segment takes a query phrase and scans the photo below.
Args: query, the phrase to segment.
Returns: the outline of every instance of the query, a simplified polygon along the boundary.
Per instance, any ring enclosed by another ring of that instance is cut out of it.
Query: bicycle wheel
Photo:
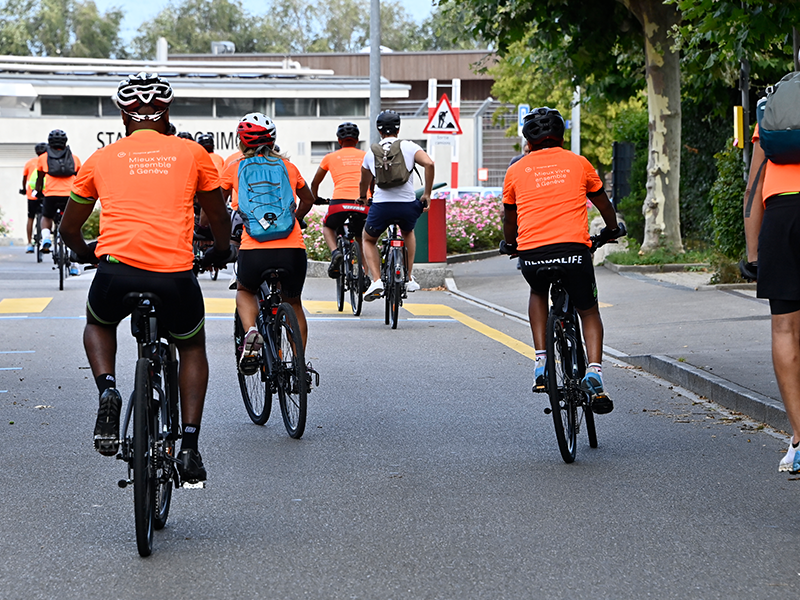
[[[266,365],[266,346],[262,351],[261,359],[258,370],[252,375],[245,375],[238,371],[238,366],[245,333],[237,311],[235,313],[235,324],[234,331],[236,366],[241,393],[248,416],[256,425],[264,425],[268,420],[271,412],[272,400],[272,394],[268,379]]]
[[[585,392],[581,392],[581,402],[578,410],[582,412],[583,417],[585,421],[586,429],[590,448],[597,448],[598,446],[594,415],[589,406],[589,397]],[[577,376],[579,381],[583,379],[586,371],[586,359],[580,329],[576,326],[576,331],[575,335],[577,347],[577,353],[578,371]],[[581,413],[578,415],[580,423]]]
[[[149,370],[150,362],[145,358],[139,358],[136,364],[133,417],[132,463],[134,484],[134,512],[137,547],[140,555],[144,557],[151,555],[154,524],[155,500],[155,481],[152,466],[152,454],[154,430],[151,409],[152,390]]]
[[[63,291],[64,287],[64,280],[66,272],[67,254],[66,248],[61,237],[60,232],[57,232],[56,237],[56,259],[59,276],[59,290]]]
[[[360,248],[356,242],[351,242],[349,253],[345,260],[350,301],[352,310],[354,316],[360,316],[363,305],[364,273],[361,257]]]
[[[160,409],[155,411],[157,436],[160,443],[161,451],[155,462],[155,499],[154,528],[159,531],[165,527],[168,517],[173,486],[174,463],[169,458],[175,458],[175,433],[178,427],[178,364],[176,360],[167,360],[168,349],[161,346],[164,353],[162,363],[161,380],[164,392],[164,400],[157,403]]]
[[[306,422],[308,384],[302,337],[296,315],[292,307],[287,303],[283,303],[278,307],[275,323],[275,340],[278,345],[278,360],[274,366],[278,387],[278,397],[285,427],[290,437],[298,439],[303,435]]]
[[[399,316],[399,308],[402,302],[403,284],[403,273],[404,267],[401,253],[395,249],[394,253],[393,268],[390,272],[390,282],[389,286],[391,290],[390,303],[390,321],[392,329],[396,329],[398,324]]]
[[[567,379],[567,375],[571,369],[569,351],[566,338],[561,319],[550,312],[547,323],[546,338],[548,390],[557,440],[561,456],[565,462],[570,463],[574,461],[576,456],[576,438],[577,434],[576,419],[576,408],[570,396],[570,390]]]
[[[41,213],[37,213],[35,219],[35,229],[34,238],[35,252],[37,263],[42,262],[41,241],[42,241],[41,224]]]
[[[337,311],[342,312],[344,307],[345,291],[347,282],[345,265],[347,258],[345,244],[342,235],[337,236],[337,248],[342,258],[338,274],[336,278],[336,295]]]
[[[218,278],[219,273],[219,269],[216,267],[211,267],[210,272],[209,270],[211,280],[215,282]]]

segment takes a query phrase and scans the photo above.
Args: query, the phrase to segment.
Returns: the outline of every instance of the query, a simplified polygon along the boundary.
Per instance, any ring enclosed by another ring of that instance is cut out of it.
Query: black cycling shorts
[[[757,297],[793,302],[800,302],[800,225],[800,194],[773,196],[767,199],[758,241],[758,266]],[[785,307],[777,312],[773,309],[772,314],[784,314],[791,311]]]
[[[43,201],[42,214],[45,218],[54,219],[56,215],[57,209],[59,209],[63,212],[69,199],[67,196],[45,196]]]
[[[340,229],[349,218],[349,228],[351,233],[356,237],[361,237],[367,217],[368,212],[367,207],[363,207],[364,211],[338,210],[345,205],[358,205],[354,202],[345,200],[331,200],[331,205],[323,221],[323,225],[332,229],[338,233]]]
[[[264,273],[267,269],[276,268],[284,269],[286,273],[280,278],[281,294],[288,298],[293,298],[301,296],[303,290],[307,269],[307,259],[306,250],[301,248],[272,248],[268,249],[252,249],[240,250],[237,263],[237,278],[240,284],[249,291],[255,292],[265,280]]]
[[[148,292],[156,294],[160,299],[159,320],[174,339],[179,340],[191,338],[203,329],[205,308],[201,289],[196,277],[192,271],[172,273],[161,273],[143,270],[120,263],[111,263],[101,259],[90,288],[87,303],[87,311],[101,324],[117,324],[132,312],[132,308],[123,305],[123,297],[130,292]]]
[[[422,201],[416,200],[412,202],[387,202],[373,203],[370,208],[364,230],[371,236],[376,238],[380,236],[392,222],[398,222],[401,230],[407,233],[413,231],[416,223],[423,211]]]
[[[521,270],[532,291],[541,295],[547,295],[549,290],[549,281],[545,278],[537,276],[539,269],[544,266],[558,265],[564,270],[563,285],[578,310],[587,310],[597,305],[597,290],[591,254],[589,248],[585,245],[577,243],[562,243],[549,245],[534,249],[520,252]]]
[[[42,211],[42,201],[39,199],[30,200],[30,198],[27,202],[27,215],[30,220],[36,217],[36,215]]]

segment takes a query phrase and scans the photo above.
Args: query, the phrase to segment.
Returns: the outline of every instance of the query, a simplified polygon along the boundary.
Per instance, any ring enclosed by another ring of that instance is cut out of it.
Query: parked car
[[[502,187],[486,187],[473,186],[469,187],[447,188],[433,191],[433,197],[438,198],[444,198],[450,200],[478,195],[483,198],[493,197],[498,198],[502,197]]]

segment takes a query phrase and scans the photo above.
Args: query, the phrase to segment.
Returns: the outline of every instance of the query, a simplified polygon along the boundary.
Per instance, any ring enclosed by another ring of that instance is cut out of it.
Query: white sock
[[[50,240],[51,238],[51,230],[49,229],[42,229],[42,239],[45,240]]]

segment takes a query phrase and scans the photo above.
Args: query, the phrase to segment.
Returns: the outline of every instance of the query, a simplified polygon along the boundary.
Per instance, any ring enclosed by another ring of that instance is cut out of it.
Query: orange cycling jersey
[[[763,178],[762,198],[764,202],[770,197],[775,195],[796,193],[800,192],[800,164],[778,164],[768,161],[764,171]],[[760,140],[758,125],[756,125],[752,140],[754,143]]]
[[[25,193],[28,200],[35,200],[32,194],[35,189],[35,181],[37,176],[37,168],[39,157],[37,156],[27,161],[23,170],[23,175],[26,181],[25,188]],[[43,193],[46,193],[46,188],[43,188]],[[34,183],[34,187],[32,187],[30,183]]]
[[[225,162],[222,157],[215,153],[211,152],[209,155],[214,163],[221,177],[224,170],[224,166]]]
[[[65,197],[70,195],[71,188],[76,176],[62,177],[53,177],[48,174],[48,154],[45,152],[37,158],[37,170],[46,173],[43,185],[47,196],[61,197]],[[75,154],[71,154],[74,160],[75,170],[77,173],[81,168],[81,161]]]
[[[332,199],[343,200],[354,200],[360,197],[359,187],[361,175],[361,166],[365,155],[364,151],[351,147],[346,147],[325,155],[320,163],[320,168],[331,173],[334,185]]]
[[[587,194],[601,191],[603,184],[595,170],[586,158],[559,147],[542,149],[530,153],[509,167],[504,181],[503,202],[507,205],[516,205],[518,231],[517,236],[517,249],[528,250],[559,243],[579,243],[590,246],[587,221]]]
[[[101,203],[100,235],[96,250],[98,256],[108,255],[127,265],[154,272],[178,272],[190,270],[193,265],[192,241],[194,222],[193,200],[196,192],[215,190],[220,184],[218,172],[206,150],[194,142],[173,136],[163,135],[153,130],[137,130],[127,137],[96,151],[86,162],[73,184],[72,200],[81,204]]]
[[[300,248],[305,249],[305,244],[299,222],[295,220],[294,228],[286,238],[263,242],[258,241],[249,236],[246,230],[243,229],[240,249],[245,250],[279,248]],[[239,160],[229,163],[222,177],[222,187],[227,190],[232,190],[232,202],[230,207],[234,210],[238,210],[238,192],[239,180],[238,176]],[[296,201],[296,191],[304,186],[305,182],[296,166],[284,158],[283,161],[286,167],[290,184]]]

